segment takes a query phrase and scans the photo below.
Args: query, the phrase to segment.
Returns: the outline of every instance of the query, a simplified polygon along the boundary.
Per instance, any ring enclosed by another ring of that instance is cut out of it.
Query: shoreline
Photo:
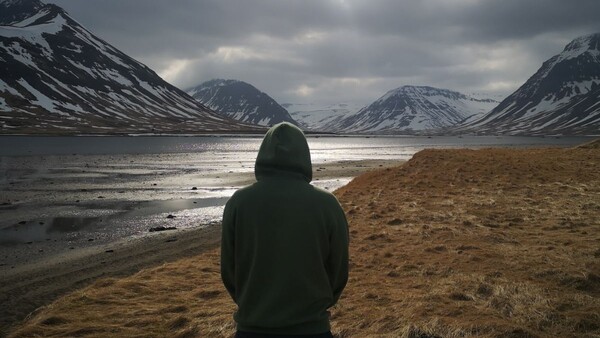
[[[0,301],[3,305],[0,314],[0,336],[4,336],[12,326],[22,321],[41,307],[50,303],[62,295],[88,285],[101,278],[125,277],[143,269],[157,266],[183,258],[193,256],[218,247],[220,243],[220,224],[203,227],[160,232],[138,238],[128,239],[69,252],[4,272],[0,278]]]
[[[0,337],[6,335],[10,328],[61,296],[86,286],[101,278],[125,277],[146,268],[158,266],[181,258],[190,257],[216,248],[220,243],[220,223],[215,222],[194,227],[179,227],[183,224],[190,223],[190,219],[183,216],[170,220],[161,217],[159,221],[166,226],[177,225],[177,229],[157,232],[145,232],[114,241],[104,242],[98,240],[89,242],[83,235],[79,241],[72,250],[63,242],[47,242],[15,244],[6,250],[29,250],[36,255],[16,260],[11,266],[5,264],[0,267],[0,301],[3,305],[0,315]],[[320,182],[334,184],[336,180],[344,183],[365,172],[375,169],[397,166],[405,162],[401,160],[359,160],[313,164],[314,182],[317,186]],[[223,177],[218,178],[222,173],[213,174],[214,185],[241,186],[253,183],[255,173],[251,173],[225,173]],[[59,247],[59,251],[37,249],[45,245]],[[90,197],[89,203],[107,203],[104,199],[98,201]],[[120,204],[132,202],[123,200]]]
[[[124,238],[147,236],[149,229],[162,226],[181,229],[197,227],[219,222],[224,204],[236,189],[254,182],[254,172],[249,169],[250,163],[244,163],[244,172],[227,165],[202,171],[185,168],[168,170],[176,160],[188,157],[179,155],[172,157],[165,154],[161,159],[167,163],[122,170],[133,160],[150,162],[154,159],[144,155],[136,157],[121,158],[101,156],[73,160],[65,166],[59,157],[47,163],[37,166],[37,160],[17,161],[3,171],[7,174],[4,181],[5,189],[0,200],[0,212],[3,216],[0,222],[0,273],[60,254],[114,242]],[[356,160],[319,163],[313,165],[314,178],[312,184],[328,190],[335,190],[363,172],[383,167],[398,165],[400,160]],[[101,163],[112,160],[111,166],[88,168],[88,163]]]

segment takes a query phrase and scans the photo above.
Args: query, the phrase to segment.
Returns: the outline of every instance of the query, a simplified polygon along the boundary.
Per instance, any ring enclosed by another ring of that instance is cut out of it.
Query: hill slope
[[[467,125],[466,130],[484,133],[537,134],[600,134],[600,33],[577,38],[568,44],[561,53],[544,62],[540,69],[532,76],[516,91],[504,100],[488,114],[479,120]]]
[[[56,133],[67,134],[90,133],[193,132],[256,129],[219,116],[197,102],[180,90],[164,81],[152,70],[95,36],[67,14],[60,7],[35,0],[5,0],[0,3],[0,133]]]
[[[281,106],[273,99],[253,86],[245,82],[236,80],[229,80],[215,79],[203,83],[195,87],[188,89],[187,93],[206,106],[223,115],[239,121],[265,126],[270,126],[282,122],[289,122],[296,125],[298,124],[289,114],[285,108]]]
[[[320,131],[329,132],[335,130],[335,125],[345,117],[355,113],[364,106],[353,103],[320,104],[310,103],[303,103],[297,104],[287,103],[281,105],[289,111],[291,116],[305,129],[315,131]]]
[[[345,132],[372,133],[414,133],[452,126],[459,123],[472,115],[485,113],[498,103],[491,99],[478,99],[454,91],[424,86],[402,86],[389,92],[368,106],[334,124],[328,124],[329,128]]]

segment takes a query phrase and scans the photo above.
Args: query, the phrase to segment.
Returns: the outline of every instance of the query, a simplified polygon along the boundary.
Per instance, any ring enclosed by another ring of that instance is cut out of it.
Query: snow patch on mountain
[[[389,91],[377,100],[368,106],[363,108],[356,113],[346,117],[337,123],[334,129],[341,132],[354,133],[418,133],[452,126],[474,116],[486,113],[496,105],[497,101],[490,99],[475,98],[455,91],[425,86],[403,86]]]
[[[335,128],[335,125],[342,119],[357,112],[360,108],[364,107],[364,104],[355,102],[346,102],[342,103],[329,104],[307,103],[286,103],[281,105],[286,108],[290,114],[299,124],[303,129],[313,131],[323,131],[328,132]]]
[[[282,122],[289,122],[293,124],[297,124],[285,108],[281,106],[267,94],[259,90],[250,84],[237,80],[214,79],[188,89],[185,91],[199,102],[219,113],[235,120],[265,126],[270,126]]]
[[[487,114],[478,119],[466,121],[465,125],[456,129],[460,132],[523,134],[598,134],[600,130],[600,108],[598,104],[600,97],[600,33],[577,38],[568,44],[561,53],[544,62],[539,70],[532,76],[518,89]]]
[[[164,81],[152,70],[98,38],[78,23],[59,7],[51,4],[46,5],[36,0],[0,1],[0,133],[53,133],[67,130],[71,133],[167,133],[248,130],[260,130],[254,126],[240,123],[219,115],[199,103],[182,91]]]

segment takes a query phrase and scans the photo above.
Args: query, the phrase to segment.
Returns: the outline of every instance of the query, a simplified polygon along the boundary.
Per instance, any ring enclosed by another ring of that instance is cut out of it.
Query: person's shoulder
[[[257,188],[255,187],[256,183],[254,183],[247,186],[240,188],[234,192],[228,202],[228,203],[232,203],[237,201],[239,200],[243,200],[248,198],[252,198],[253,192]]]
[[[321,188],[312,186],[313,193],[313,197],[310,199],[318,206],[316,209],[320,210],[336,220],[335,224],[344,224],[348,221],[345,220],[345,213],[342,206],[335,195],[331,192]]]
[[[333,193],[324,189],[314,186],[311,185],[313,193],[318,198],[324,201],[326,201],[330,203],[334,203],[339,204],[338,200],[337,199]]]

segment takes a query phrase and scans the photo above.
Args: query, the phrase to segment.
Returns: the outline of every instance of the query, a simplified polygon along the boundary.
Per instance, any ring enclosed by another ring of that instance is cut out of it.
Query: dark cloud
[[[121,48],[131,48],[134,53],[138,52],[137,47],[146,52],[166,47],[173,47],[173,53],[195,49],[210,49],[222,44],[237,43],[252,35],[265,35],[288,38],[306,29],[319,30],[334,27],[339,20],[334,7],[330,2],[317,0],[287,1],[271,0],[249,1],[225,0],[205,0],[201,1],[189,0],[168,1],[158,0],[113,0],[91,1],[69,0],[51,1],[64,8],[83,24],[106,37]]]
[[[571,34],[576,34],[583,30],[594,32],[600,30],[600,21],[598,15],[600,8],[600,3],[596,0],[575,0],[571,1],[557,0],[505,0],[501,1],[483,1],[480,6],[472,6],[457,19],[465,21],[465,26],[460,30],[471,38],[477,38],[483,41],[487,40],[510,39],[524,39],[533,38],[539,35],[554,33],[569,35],[569,39],[575,38]]]
[[[600,21],[596,17],[600,10],[600,0],[422,0],[418,1],[380,0],[247,0],[181,0],[173,1],[151,0],[104,0],[100,1],[56,0],[56,4],[63,7],[78,21],[102,38],[154,69],[173,84],[185,88],[212,78],[233,78],[250,82],[280,102],[361,100],[367,104],[388,90],[405,84],[428,85],[466,92],[489,92],[507,94],[514,90],[536,71],[543,61],[560,52],[565,44],[577,36],[600,31]]]
[[[560,32],[575,33],[582,30],[597,31],[600,27],[600,22],[597,17],[600,4],[597,0],[575,0],[571,1],[557,0],[456,0],[449,1],[437,0],[406,1],[380,0],[363,1],[356,0],[354,8],[355,17],[364,31],[376,35],[387,34],[416,36],[430,40],[439,41],[451,38],[459,42],[477,42],[486,43],[506,39],[510,40],[531,38],[543,34]]]

